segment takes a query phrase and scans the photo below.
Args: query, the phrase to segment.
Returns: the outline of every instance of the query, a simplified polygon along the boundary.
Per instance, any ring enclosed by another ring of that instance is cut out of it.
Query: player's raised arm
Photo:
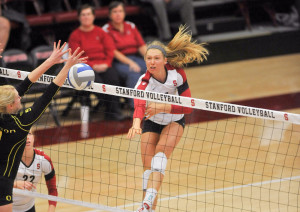
[[[72,55],[72,49],[69,49],[69,55],[67,61],[66,59],[66,63],[62,69],[59,73],[55,78],[53,81],[56,85],[61,86],[62,86],[67,77],[69,69],[74,65],[78,63],[84,63],[86,62],[88,57],[86,57],[80,58],[84,52],[85,51],[80,51],[80,50],[79,46],[74,52]]]
[[[67,54],[68,50],[63,51],[64,47],[65,49],[66,41],[61,47],[61,41],[59,40],[57,44],[54,41],[53,47],[53,51],[49,58],[46,60],[39,66],[31,72],[28,76],[29,80],[32,82],[36,82],[40,77],[43,74],[50,68],[54,65],[57,64],[67,61],[61,58],[66,52]]]

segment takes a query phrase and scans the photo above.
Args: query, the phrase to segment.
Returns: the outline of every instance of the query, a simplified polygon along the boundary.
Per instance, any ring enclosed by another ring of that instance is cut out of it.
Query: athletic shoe
[[[144,202],[143,200],[143,205],[144,209],[143,212],[151,212],[152,210],[151,211],[152,205],[152,203],[146,200]]]
[[[141,206],[134,212],[144,212],[144,208],[145,207]]]

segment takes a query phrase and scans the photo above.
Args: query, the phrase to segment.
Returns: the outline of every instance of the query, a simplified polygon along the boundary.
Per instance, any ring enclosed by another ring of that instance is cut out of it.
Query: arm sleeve
[[[45,166],[45,169],[42,171],[46,174],[44,175],[48,191],[48,194],[54,196],[58,196],[58,193],[56,183],[56,179],[55,170],[52,162],[50,157],[47,155],[43,153],[44,157],[48,163],[46,163],[50,165],[49,166]],[[50,201],[49,199],[49,205],[53,205],[56,206],[57,202],[55,201]]]
[[[146,100],[136,99],[134,99],[134,111],[133,118],[138,118],[143,119],[145,113],[146,107]],[[147,71],[146,74],[142,75],[138,81],[135,87],[137,89],[141,90],[145,90],[148,85],[150,77],[150,75]]]
[[[18,92],[19,96],[24,96],[25,93],[29,90],[33,83],[30,81],[28,77],[27,76],[24,80],[17,85],[16,86],[15,88]]]
[[[178,71],[177,69],[178,75],[182,77],[183,82],[182,84],[177,87],[179,88],[177,88],[179,96],[190,97],[191,97],[191,94],[189,86],[187,80],[186,75],[183,69],[179,69]],[[176,105],[172,105],[171,108],[171,114],[190,114],[193,110],[192,108]]]
[[[21,127],[27,126],[31,126],[33,123],[37,121],[47,108],[51,101],[55,95],[59,90],[60,87],[56,85],[56,84],[52,82],[47,88],[43,94],[42,96],[35,100],[34,104],[30,107],[25,109],[25,112],[21,112],[17,115],[16,119],[17,119],[19,125],[21,125]]]
[[[56,185],[56,178],[55,171],[54,169],[47,175],[45,175],[46,184],[48,189],[48,194],[54,196],[58,196],[58,193]],[[53,205],[56,206],[57,202],[55,201],[50,201],[49,199],[49,205]]]
[[[134,99],[134,111],[133,118],[138,118],[143,119],[145,113],[146,105],[146,100],[136,99]]]

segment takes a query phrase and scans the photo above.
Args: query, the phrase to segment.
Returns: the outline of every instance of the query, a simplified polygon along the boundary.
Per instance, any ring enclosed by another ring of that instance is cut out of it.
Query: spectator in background
[[[94,25],[95,15],[94,9],[91,5],[85,4],[78,9],[78,15],[80,26],[72,32],[69,38],[69,47],[75,49],[78,47],[85,51],[85,56],[88,56],[87,64],[91,66],[95,72],[95,82],[98,82],[113,85],[120,85],[117,71],[112,67],[112,63],[114,55],[115,46],[113,41],[109,35],[100,27]],[[105,98],[108,102],[106,105],[105,119],[120,120],[125,119],[121,112],[119,97],[115,96],[107,95],[100,95]],[[91,105],[89,97],[84,99],[82,97],[81,106],[81,117],[88,117],[90,104]]]
[[[160,37],[161,40],[166,41],[170,41],[172,37],[172,34],[170,28],[170,23],[168,17],[168,12],[175,12],[179,11],[180,12],[181,20],[189,27],[192,33],[192,36],[195,38],[198,34],[195,21],[194,11],[192,3],[192,0],[140,0],[141,2],[145,2],[151,4],[155,11],[158,20],[157,21],[157,27],[159,31]]]
[[[25,16],[25,5],[24,1],[14,1],[10,2],[7,2],[3,3],[3,7],[1,11],[1,27],[0,32],[4,34],[4,37],[1,36],[0,40],[5,48],[8,41],[10,46],[11,44],[13,48],[19,48],[23,50],[27,50],[30,47],[31,43],[30,34],[31,30],[28,22]],[[18,26],[18,33],[14,33],[14,39],[9,40],[11,25],[14,24]],[[6,22],[9,21],[9,24]]]
[[[73,55],[69,49],[69,56],[67,60],[60,59],[67,51],[63,51],[66,44],[60,46],[61,40],[58,44],[54,43],[53,51],[49,58],[38,67],[28,74],[28,76],[19,84],[15,87],[8,85],[0,86],[0,129],[13,129],[14,133],[1,133],[0,150],[1,148],[0,161],[0,211],[11,212],[12,210],[12,195],[14,182],[26,143],[26,138],[31,127],[41,116],[47,108],[53,98],[65,81],[67,77],[69,68],[78,63],[86,62],[86,58],[80,58],[84,51],[79,52],[79,48],[74,51]],[[26,112],[19,110],[22,108],[21,101],[21,97],[30,89],[31,85],[35,82],[51,67],[62,62],[66,62],[64,66],[48,87],[42,96],[35,100],[34,104],[26,110]]]
[[[298,21],[300,24],[300,0],[295,0],[295,6],[297,10],[298,14]]]
[[[16,188],[24,190],[35,191],[37,185],[41,180],[43,173],[45,178],[45,179],[49,195],[56,196],[58,195],[56,184],[56,177],[54,167],[51,160],[49,156],[42,151],[34,148],[34,134],[31,128],[28,134],[25,147],[14,184],[14,188]],[[26,211],[35,212],[35,198],[33,197],[14,194],[13,197],[13,212],[22,212]],[[49,201],[49,205],[48,212],[55,212],[57,202],[53,201]]]
[[[114,42],[116,47],[114,54],[115,59],[113,62],[113,66],[117,71],[122,80],[124,79],[126,87],[133,88],[137,82],[140,76],[145,73],[146,69],[147,69],[143,58],[145,54],[146,50],[146,46],[144,41],[139,31],[133,22],[124,21],[126,15],[125,10],[124,3],[119,1],[112,1],[109,5],[109,14],[110,22],[104,25],[103,29],[110,35]],[[132,110],[134,108],[133,101],[134,100],[130,99],[130,105]]]
[[[0,42],[1,44],[0,49],[3,49],[4,50],[7,44],[9,38],[10,32],[11,27],[10,22],[8,19],[2,16],[0,16]]]

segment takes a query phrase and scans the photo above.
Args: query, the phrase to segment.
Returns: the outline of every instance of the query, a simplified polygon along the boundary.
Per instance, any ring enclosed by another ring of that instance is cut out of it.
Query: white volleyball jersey
[[[137,89],[141,89],[147,91],[175,95],[179,95],[187,93],[187,90],[190,98],[190,92],[183,69],[177,69],[167,64],[166,66],[167,70],[167,77],[165,82],[161,83],[151,76],[149,72],[146,73],[140,77],[135,87]],[[159,113],[148,119],[160,125],[167,125],[172,122],[177,121],[183,118],[184,114]],[[153,99],[160,97],[153,95]],[[146,101],[146,108],[149,103],[149,101]],[[140,114],[140,117],[144,115],[145,114]],[[178,101],[174,98],[174,102]]]
[[[54,168],[50,158],[42,151],[34,149],[34,158],[32,162],[28,167],[21,161],[18,171],[17,176],[15,180],[32,182],[36,187],[40,181],[43,174],[45,175],[46,180],[49,180],[55,176]],[[30,209],[34,206],[35,202],[35,198],[33,197],[26,196],[15,194],[13,196],[13,212],[22,212],[26,211]],[[36,189],[32,189],[33,192]]]

